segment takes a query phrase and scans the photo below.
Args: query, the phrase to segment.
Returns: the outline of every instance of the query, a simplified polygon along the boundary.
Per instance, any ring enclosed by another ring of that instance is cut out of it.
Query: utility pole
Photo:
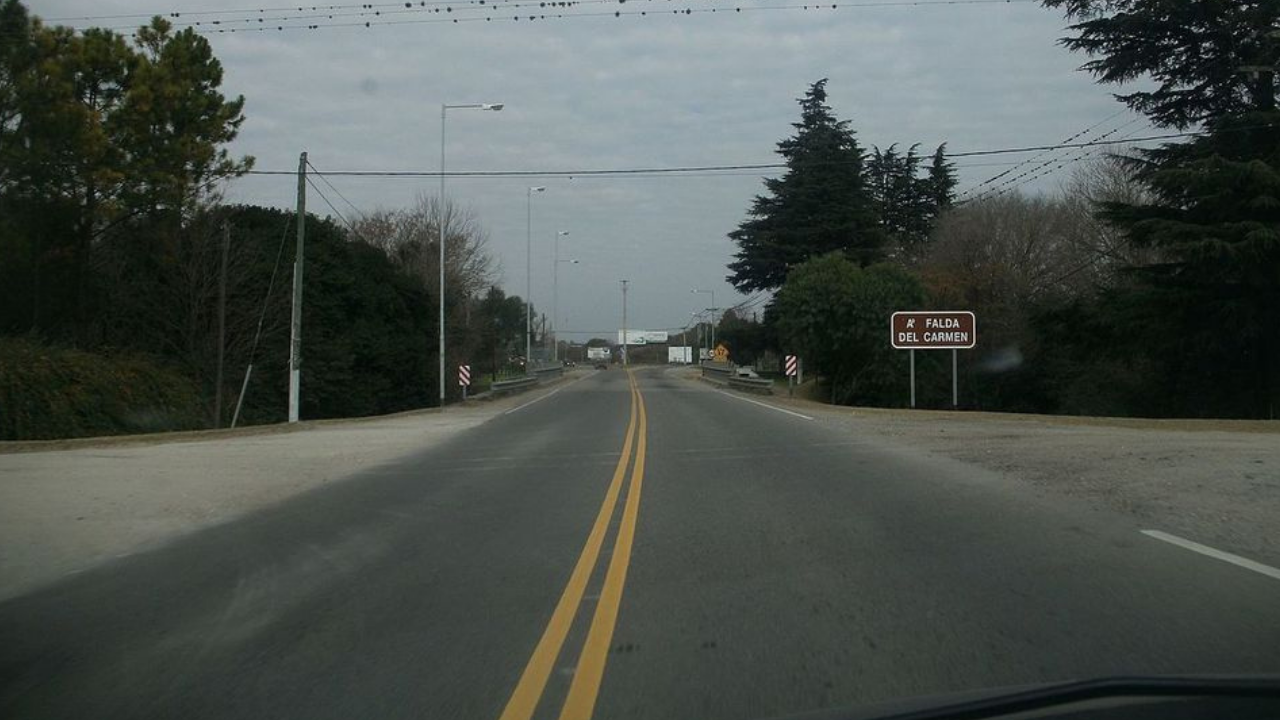
[[[300,385],[300,362],[305,229],[305,192],[307,153],[303,152],[300,156],[298,173],[297,216],[296,220],[297,232],[293,284],[289,373],[289,396],[288,421],[291,423],[299,421]]]
[[[527,187],[526,244],[526,294],[525,298],[526,312],[525,372],[530,373],[532,363],[531,352],[533,327],[531,297],[531,246],[532,228],[531,221],[532,193],[537,192],[542,192],[546,190],[545,186]]]
[[[622,346],[623,364],[625,368],[629,365],[627,321],[627,300],[628,280],[621,280],[623,301],[622,334]]]
[[[218,343],[217,354],[214,423],[215,428],[221,427],[225,347],[226,291],[228,258],[230,237],[228,224],[224,221],[223,226],[221,253],[218,310]]]

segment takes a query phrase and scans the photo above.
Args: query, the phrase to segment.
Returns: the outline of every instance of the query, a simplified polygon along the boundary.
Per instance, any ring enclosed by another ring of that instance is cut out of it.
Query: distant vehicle
[[[759,377],[752,367],[745,366],[736,367],[735,374],[739,377],[759,378]]]
[[[588,347],[586,351],[587,360],[590,361],[595,369],[607,369],[611,359],[611,351],[609,347]]]

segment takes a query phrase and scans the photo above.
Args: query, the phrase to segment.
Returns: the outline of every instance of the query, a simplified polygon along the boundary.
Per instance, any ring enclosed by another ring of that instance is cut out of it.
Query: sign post
[[[789,397],[793,397],[794,385],[798,370],[798,357],[794,355],[786,355],[785,360],[784,371],[788,378],[788,393]]]
[[[469,365],[459,365],[459,384],[462,389],[462,399],[464,402],[467,398],[467,392],[471,382],[471,370]]]
[[[910,408],[915,409],[916,407],[916,392],[915,369],[915,350],[911,349],[909,352],[910,358]]]
[[[896,349],[906,349],[910,351],[911,393],[911,407],[916,408],[915,367],[915,350],[952,350],[952,407],[958,407],[958,363],[956,350],[961,349],[971,349],[976,346],[976,322],[974,314],[969,311],[902,311],[893,313],[891,320],[891,345]]]

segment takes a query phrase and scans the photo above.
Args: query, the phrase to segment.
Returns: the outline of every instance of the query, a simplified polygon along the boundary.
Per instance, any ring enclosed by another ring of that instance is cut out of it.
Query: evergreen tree
[[[1156,88],[1117,96],[1134,110],[1147,115],[1158,125],[1186,128],[1219,118],[1251,111],[1270,111],[1276,108],[1275,68],[1280,60],[1280,39],[1275,32],[1280,23],[1280,3],[1266,0],[1042,0],[1046,7],[1063,9],[1068,19],[1077,22],[1068,28],[1076,34],[1061,41],[1068,49],[1085,52],[1094,59],[1083,66],[1103,83],[1120,84],[1149,76]]]
[[[954,164],[947,161],[946,154],[946,143],[942,143],[936,150],[931,159],[927,176],[921,188],[924,203],[929,214],[930,225],[946,210],[953,204],[957,180]]]
[[[1065,9],[1075,34],[1063,43],[1094,58],[1084,66],[1104,83],[1122,83],[1149,76],[1156,89],[1118,96],[1130,107],[1149,116],[1157,124],[1181,128],[1199,126],[1205,134],[1193,141],[1143,153],[1132,165],[1155,199],[1103,205],[1103,217],[1123,229],[1135,244],[1160,249],[1167,262],[1135,270],[1137,284],[1117,290],[1102,307],[1132,329],[1133,351],[1148,353],[1161,371],[1152,382],[1198,402],[1173,410],[1195,414],[1246,414],[1271,417],[1280,407],[1280,341],[1277,337],[1280,295],[1280,114],[1276,109],[1275,71],[1280,57],[1280,3],[1233,0],[1150,2],[1143,0],[1044,0],[1045,6]]]
[[[826,79],[815,82],[800,101],[801,121],[793,125],[797,134],[778,143],[778,152],[785,160],[788,168],[781,178],[765,179],[766,194],[755,197],[747,219],[728,236],[739,246],[727,280],[745,292],[778,288],[784,283],[790,268],[818,255],[840,251],[862,266],[881,258],[884,235],[876,221],[864,175],[864,156],[847,121],[838,120],[826,102]]]

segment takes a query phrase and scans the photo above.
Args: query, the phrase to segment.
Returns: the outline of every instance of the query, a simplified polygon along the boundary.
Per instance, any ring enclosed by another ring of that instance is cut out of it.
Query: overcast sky
[[[503,102],[503,112],[449,111],[447,141],[448,170],[556,170],[767,163],[799,114],[795,101],[814,80],[828,76],[829,102],[839,117],[850,120],[864,146],[921,143],[927,151],[944,141],[955,152],[1056,143],[1120,111],[1110,92],[1076,69],[1085,59],[1056,45],[1066,25],[1059,14],[1026,1],[980,4],[874,6],[734,12],[727,0],[630,0],[624,4],[597,0],[561,12],[606,12],[610,16],[512,22],[506,8],[503,21],[411,24],[208,35],[226,71],[223,91],[246,96],[246,121],[231,151],[256,157],[259,170],[292,170],[304,149],[318,170],[438,170],[441,103]],[[448,180],[447,194],[476,211],[500,265],[500,285],[524,296],[527,186],[547,186],[533,201],[533,301],[551,312],[553,237],[562,229],[561,258],[581,260],[559,270],[561,337],[583,340],[621,326],[620,278],[629,279],[629,326],[660,330],[687,325],[691,311],[711,305],[710,296],[691,294],[693,288],[715,290],[720,307],[744,301],[723,278],[735,247],[727,238],[760,188],[761,172],[711,176]],[[211,0],[47,0],[32,3],[33,12],[47,18],[184,11],[280,6],[281,0],[216,3]],[[438,192],[436,179],[341,178],[330,179],[361,210],[405,206],[418,194]],[[227,190],[230,200],[291,208],[297,183],[291,178],[255,176],[238,180]],[[961,188],[973,186],[1027,155],[959,159]],[[1116,117],[1087,137],[1120,127],[1117,138],[1147,127],[1127,114]],[[1063,179],[1059,173],[1028,184],[1028,191],[1052,189]],[[742,7],[790,5],[795,0],[739,0]],[[307,207],[322,216],[331,211],[314,195]],[[718,9],[717,13],[670,14],[675,8]],[[65,22],[118,26],[134,19]],[[418,12],[396,19],[434,19],[446,16]],[[464,0],[454,17],[476,16]],[[612,18],[613,10],[651,14]],[[329,193],[344,215],[356,213]]]

